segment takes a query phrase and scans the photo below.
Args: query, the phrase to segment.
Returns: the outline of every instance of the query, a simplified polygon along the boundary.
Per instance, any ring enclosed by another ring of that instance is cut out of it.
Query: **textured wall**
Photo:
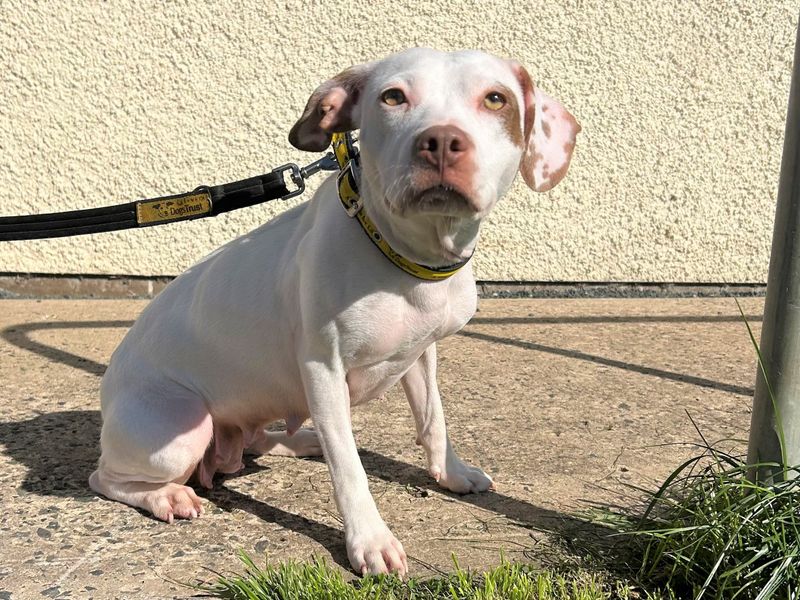
[[[290,148],[285,135],[316,84],[347,66],[417,44],[450,50],[472,46],[521,60],[542,88],[568,106],[584,125],[572,167],[564,182],[548,194],[534,194],[519,180],[485,225],[475,264],[482,279],[717,282],[762,282],[766,277],[797,14],[796,3],[788,0],[712,1],[553,0],[546,3],[380,1],[372,4],[343,2],[110,2],[44,2],[0,0],[0,215],[74,209],[190,190],[200,183],[220,183],[253,175],[290,160],[304,162],[313,157]],[[211,220],[65,240],[0,243],[0,272],[94,273],[160,275],[177,273],[213,248],[268,219],[285,206],[251,208]]]

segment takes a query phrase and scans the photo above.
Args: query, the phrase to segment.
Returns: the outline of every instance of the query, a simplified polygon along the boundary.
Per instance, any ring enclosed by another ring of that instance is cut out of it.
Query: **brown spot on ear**
[[[545,176],[539,191],[544,192],[548,191],[551,189],[563,179],[569,166],[569,160],[558,169],[551,173],[546,170],[544,172]]]
[[[527,70],[518,63],[516,63],[516,72],[518,80],[522,89],[523,102],[525,103],[524,110],[524,143],[527,143],[533,130],[535,113],[534,92],[534,84]]]
[[[521,160],[520,171],[527,185],[533,189],[535,187],[536,183],[533,176],[535,164],[539,161],[543,160],[543,154],[536,152],[531,153],[527,151],[523,153]]]
[[[558,101],[535,89],[533,81],[522,65],[515,61],[510,61],[511,67],[520,83],[525,101],[525,148],[520,163],[520,172],[529,187],[538,192],[546,191],[554,187],[565,175],[572,156],[576,134],[580,130],[580,126],[574,118]],[[564,156],[559,156],[558,145],[564,145]],[[536,121],[536,108],[542,108],[539,121]],[[550,162],[545,163],[545,155]],[[536,103],[541,95],[541,102]]]
[[[582,131],[582,127],[575,117],[571,114],[567,112],[565,115],[571,124],[574,130],[574,134],[571,142],[574,146],[577,134]]]
[[[503,94],[507,101],[507,105],[499,111],[499,116],[503,122],[503,126],[509,138],[516,147],[524,148],[525,142],[523,135],[520,108],[515,94],[509,89],[504,86],[498,86],[498,90]]]

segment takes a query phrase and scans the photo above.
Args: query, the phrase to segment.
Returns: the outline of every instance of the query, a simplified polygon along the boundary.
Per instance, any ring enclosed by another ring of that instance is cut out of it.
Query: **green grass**
[[[737,300],[737,306],[748,331],[774,412],[781,453],[780,463],[747,464],[744,460],[709,444],[692,420],[703,442],[703,452],[680,465],[651,496],[647,508],[639,519],[617,521],[618,529],[629,536],[630,544],[641,556],[636,576],[645,583],[668,586],[681,597],[696,599],[731,600],[797,599],[800,595],[800,479],[793,478],[800,472],[800,467],[787,465],[783,424],[766,366],[752,330]]]
[[[486,573],[474,573],[460,568],[456,562],[454,572],[427,579],[400,580],[395,577],[369,577],[347,582],[340,570],[323,562],[291,562],[259,567],[243,552],[244,574],[219,577],[212,583],[199,586],[202,591],[222,598],[256,600],[266,599],[395,600],[597,600],[611,598],[629,599],[790,600],[800,599],[800,479],[787,479],[768,484],[749,481],[747,472],[754,466],[707,443],[702,453],[679,466],[659,489],[649,494],[645,509],[636,518],[604,511],[602,525],[614,527],[620,541],[612,551],[608,545],[591,560],[578,564],[592,565],[593,571],[578,567],[558,570],[539,569],[505,561]]]
[[[616,521],[618,530],[629,537],[629,543],[641,558],[635,577],[646,584],[671,588],[680,598],[761,600],[798,598],[800,578],[800,480],[786,480],[771,484],[753,483],[746,477],[751,466],[733,456],[709,447],[703,454],[683,463],[651,497],[650,504],[641,518]]]
[[[289,562],[258,567],[249,556],[242,552],[240,556],[245,568],[244,574],[229,576],[219,575],[214,583],[196,586],[200,591],[222,598],[237,600],[503,600],[606,600],[610,598],[629,599],[661,598],[641,594],[624,583],[586,571],[561,574],[548,570],[538,571],[527,566],[505,561],[490,571],[480,574],[461,569],[456,562],[454,572],[431,578],[401,580],[394,576],[370,576],[350,582],[345,581],[341,571],[318,559],[313,562]]]

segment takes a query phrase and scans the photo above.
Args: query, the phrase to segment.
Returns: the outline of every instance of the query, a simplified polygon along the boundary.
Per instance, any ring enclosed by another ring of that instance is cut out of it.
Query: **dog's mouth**
[[[403,204],[403,213],[422,213],[446,216],[459,216],[463,217],[476,215],[479,211],[470,197],[455,187],[441,184],[418,191],[410,193]]]

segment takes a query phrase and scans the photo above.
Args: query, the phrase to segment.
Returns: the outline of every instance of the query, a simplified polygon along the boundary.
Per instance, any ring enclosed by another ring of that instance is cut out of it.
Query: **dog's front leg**
[[[406,373],[401,381],[415,419],[418,438],[418,442],[426,451],[429,471],[442,487],[458,493],[482,492],[493,488],[493,480],[480,469],[467,465],[454,452],[447,434],[442,405],[436,381],[436,351],[435,344],[431,344]]]
[[[348,556],[352,566],[357,572],[379,574],[393,571],[403,575],[407,572],[407,558],[402,546],[385,524],[380,515],[369,490],[366,474],[360,461],[352,431],[349,395],[345,374],[340,366],[332,366],[335,362],[328,359],[307,359],[303,363],[303,380],[310,412],[317,431],[331,476],[336,503],[343,519]]]

